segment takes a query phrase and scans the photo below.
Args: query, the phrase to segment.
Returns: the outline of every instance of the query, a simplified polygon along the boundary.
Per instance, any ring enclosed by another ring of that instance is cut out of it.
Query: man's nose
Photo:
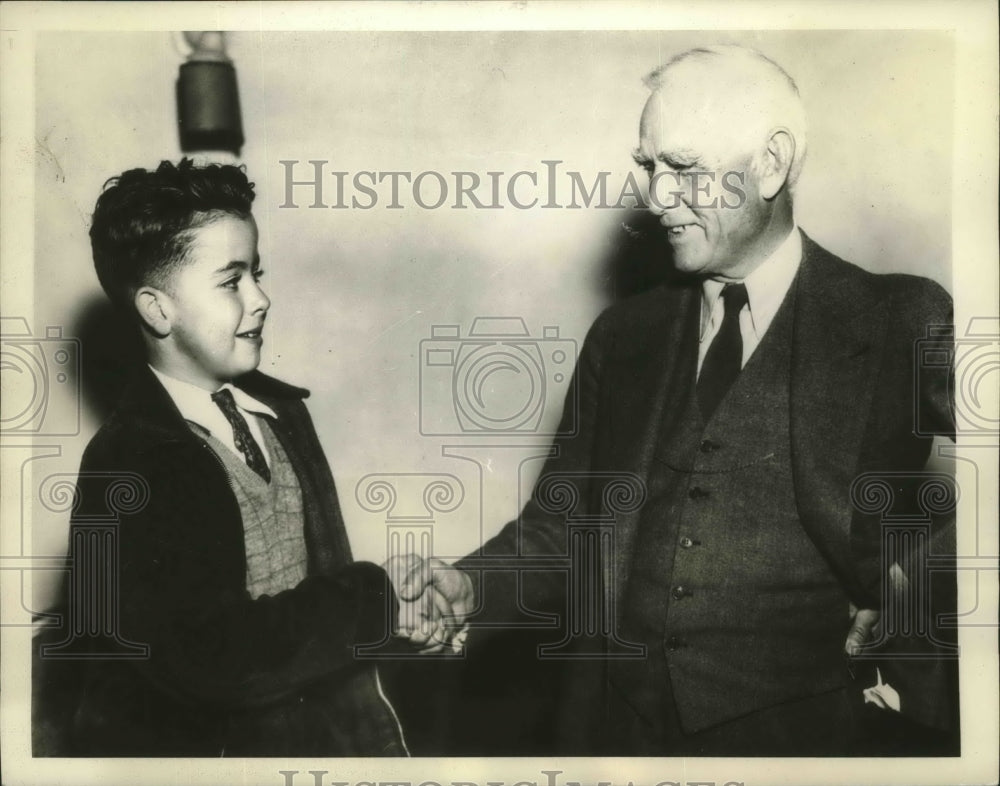
[[[658,217],[662,216],[672,211],[687,208],[687,195],[680,177],[677,173],[667,169],[658,169],[650,176],[649,193],[649,210]]]

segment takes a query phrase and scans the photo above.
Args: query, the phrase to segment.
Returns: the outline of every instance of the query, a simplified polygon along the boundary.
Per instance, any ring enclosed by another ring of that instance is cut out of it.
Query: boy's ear
[[[160,290],[147,286],[143,286],[136,291],[133,298],[135,307],[143,324],[158,337],[163,338],[171,333],[171,325],[169,317],[169,307],[166,301],[165,293]]]

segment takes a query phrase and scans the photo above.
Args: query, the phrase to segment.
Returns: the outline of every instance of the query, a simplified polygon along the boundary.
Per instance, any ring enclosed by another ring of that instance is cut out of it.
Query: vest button
[[[676,600],[680,600],[687,596],[691,594],[691,593],[688,589],[681,585],[678,585],[673,588],[671,593],[673,598]]]
[[[688,549],[694,546],[694,542],[691,538],[687,537],[680,538],[680,544],[684,549]]]
[[[722,447],[720,444],[708,439],[704,439],[700,444],[700,448],[701,452],[706,453],[714,452]]]
[[[696,486],[689,490],[689,497],[692,499],[696,499],[705,498],[709,496],[709,492],[700,488]]]
[[[684,646],[684,642],[679,636],[669,636],[665,642],[667,651],[674,652]]]

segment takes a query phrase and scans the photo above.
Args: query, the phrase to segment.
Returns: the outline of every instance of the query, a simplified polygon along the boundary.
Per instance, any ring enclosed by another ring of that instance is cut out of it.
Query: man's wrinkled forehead
[[[717,159],[735,153],[735,135],[731,126],[732,110],[718,90],[699,90],[689,84],[674,86],[668,84],[655,90],[647,101],[640,120],[640,149],[644,155],[654,159],[662,154],[697,153],[702,157]]]

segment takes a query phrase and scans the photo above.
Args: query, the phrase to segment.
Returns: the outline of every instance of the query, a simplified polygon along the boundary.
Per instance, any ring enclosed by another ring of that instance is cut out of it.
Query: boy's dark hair
[[[96,203],[90,234],[94,264],[100,283],[113,302],[131,311],[131,296],[142,285],[162,287],[169,274],[186,259],[191,229],[210,223],[220,212],[248,219],[255,194],[242,166],[224,165],[195,166],[192,160],[184,158],[177,165],[163,160],[156,170],[133,169],[108,180]]]

